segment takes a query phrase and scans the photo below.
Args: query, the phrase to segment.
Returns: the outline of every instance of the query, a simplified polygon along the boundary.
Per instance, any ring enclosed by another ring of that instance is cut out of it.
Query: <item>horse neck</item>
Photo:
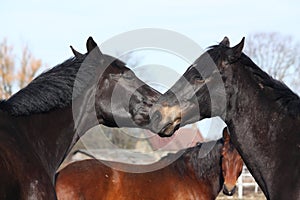
[[[187,149],[185,153],[174,163],[175,166],[178,170],[180,174],[186,174],[197,179],[198,182],[206,181],[211,182],[214,187],[214,191],[216,188],[216,194],[219,193],[223,184],[223,178],[221,170],[221,152],[222,144],[221,139],[217,141],[213,141],[201,144],[191,148]]]
[[[86,113],[95,107],[90,101],[94,94],[89,93],[94,91],[94,87],[90,86],[96,81],[95,73],[96,75],[97,66],[89,63],[83,63],[84,57],[80,59],[74,58],[69,59],[63,63],[42,74],[35,79],[27,86],[8,99],[0,102],[0,109],[17,118],[18,122],[22,128],[22,134],[26,135],[28,139],[41,157],[46,166],[49,166],[49,171],[56,170],[63,157],[76,142],[80,136],[84,134],[91,127],[96,124],[97,119],[90,120]]]
[[[67,154],[70,150],[75,144],[78,140],[80,136],[84,134],[84,132],[78,132],[78,130],[85,130],[90,128],[95,125],[88,121],[82,121],[85,125],[85,129],[77,129],[74,122],[72,108],[71,106],[66,107],[67,108],[53,110],[46,113],[38,114],[32,114],[32,115],[16,117],[19,126],[22,132],[29,142],[33,148],[36,153],[40,158],[45,168],[50,175],[54,175],[59,166]]]
[[[234,73],[234,78],[228,79],[225,83],[225,87],[227,95],[227,112],[224,120],[229,128],[231,135],[231,140],[235,145],[250,171],[260,186],[267,198],[270,198],[275,189],[281,191],[280,184],[282,183],[274,184],[277,174],[280,170],[280,166],[276,163],[283,163],[282,159],[289,157],[283,152],[296,152],[295,146],[300,142],[297,135],[300,131],[298,128],[300,124],[299,119],[295,114],[288,115],[289,109],[283,106],[281,102],[273,98],[279,95],[276,87],[280,87],[281,91],[286,89],[282,86],[277,86],[273,88],[265,83],[268,81],[272,82],[274,80],[258,68],[253,69],[248,66],[239,66]],[[287,90],[288,95],[280,97],[287,99],[280,99],[286,102],[298,98],[292,96],[292,92]],[[299,167],[299,161],[295,166],[290,166],[290,171],[295,171],[294,167]],[[263,78],[257,78],[255,73],[262,74]],[[292,177],[290,182],[295,181]],[[279,141],[285,141],[284,144]],[[251,70],[255,70],[254,74]],[[289,162],[288,159],[285,163]]]
[[[273,118],[278,121],[282,120],[282,116],[286,117],[288,115],[300,121],[300,98],[285,85],[281,82],[276,80],[271,77],[252,62],[246,55],[242,55],[242,61],[231,65],[228,70],[230,75],[225,74],[223,78],[227,97],[227,115],[224,120],[227,121],[231,119],[242,112],[246,112],[253,111],[252,105],[255,106],[254,109],[262,109],[262,111],[267,111],[272,114]],[[256,118],[262,119],[266,117],[265,115],[257,115]],[[242,115],[238,117],[248,118],[248,116]],[[281,115],[275,115],[280,112]]]
[[[59,165],[62,161],[69,148],[72,144],[73,139],[75,135],[74,124],[73,120],[72,115],[69,108],[51,111],[43,114],[34,114],[26,116],[22,116],[16,117],[19,126],[22,133],[21,133],[28,141],[36,153],[40,158],[44,166],[50,174],[54,174]]]

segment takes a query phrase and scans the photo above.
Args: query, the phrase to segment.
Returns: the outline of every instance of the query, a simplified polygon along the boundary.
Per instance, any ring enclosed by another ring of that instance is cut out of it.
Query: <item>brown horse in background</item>
[[[235,184],[242,170],[243,162],[236,150],[231,143],[226,127],[223,132],[223,138],[218,140],[212,149],[204,157],[200,150],[210,143],[202,143],[196,146],[177,152],[183,154],[175,161],[169,165],[156,171],[152,171],[145,173],[130,173],[116,170],[95,159],[84,160],[72,163],[60,171],[57,176],[56,187],[57,196],[59,200],[75,200],[79,199],[92,200],[96,199],[111,200],[125,200],[156,199],[189,200],[193,199],[208,200],[215,199],[223,187],[223,192],[228,195],[232,195],[235,190]],[[170,154],[161,159],[172,159],[175,154]],[[114,163],[117,165],[124,165],[120,163]]]

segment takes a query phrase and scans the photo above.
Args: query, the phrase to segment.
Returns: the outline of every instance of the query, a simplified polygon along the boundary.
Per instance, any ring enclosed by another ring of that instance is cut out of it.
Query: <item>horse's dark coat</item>
[[[220,116],[226,123],[231,134],[232,141],[238,150],[250,171],[268,199],[292,199],[296,200],[300,199],[300,103],[299,96],[290,90],[287,86],[271,77],[250,60],[251,59],[241,52],[244,44],[244,39],[237,45],[231,48],[228,46],[229,40],[225,37],[223,41],[218,45],[210,47],[207,52],[200,56],[171,89],[161,97],[156,107],[152,113],[156,113],[153,117],[153,127],[158,127],[157,131],[162,135],[166,132],[165,136],[171,135],[174,131],[174,127],[178,127],[178,123],[184,124],[189,123],[205,118],[215,116]],[[177,105],[178,114],[173,114],[172,118],[156,111],[158,107],[161,111],[164,107],[165,114]],[[183,91],[191,91],[193,98],[183,98]],[[182,105],[180,109],[176,97],[180,100]],[[211,101],[220,102],[212,107]],[[189,84],[183,81],[181,81],[186,78]],[[176,120],[179,116],[182,121]],[[217,77],[221,77],[219,82]],[[199,113],[194,112],[199,109]]]

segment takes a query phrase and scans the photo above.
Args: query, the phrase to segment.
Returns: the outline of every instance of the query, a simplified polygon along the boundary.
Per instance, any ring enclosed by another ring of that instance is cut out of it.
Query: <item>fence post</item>
[[[243,172],[238,179],[238,198],[241,199],[243,198]]]

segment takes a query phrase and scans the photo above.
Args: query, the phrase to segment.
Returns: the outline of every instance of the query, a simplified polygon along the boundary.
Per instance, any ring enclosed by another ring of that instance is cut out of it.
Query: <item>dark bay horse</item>
[[[180,151],[181,156],[175,161],[169,165],[158,170],[144,173],[132,173],[120,171],[109,167],[98,160],[94,159],[79,161],[70,164],[60,171],[57,176],[56,185],[57,196],[59,200],[77,200],[81,199],[90,200],[98,199],[107,200],[139,200],[141,199],[148,200],[152,199],[191,200],[195,199],[200,200],[210,200],[215,199],[223,187],[223,192],[228,195],[232,195],[235,190],[235,184],[242,170],[243,162],[240,156],[232,145],[226,127],[223,138],[219,139],[211,150],[205,154],[200,150],[206,143]],[[169,153],[164,159],[169,159],[175,155]],[[117,165],[123,165],[120,163],[114,163]]]
[[[56,171],[70,149],[84,132],[94,126],[100,124],[116,127],[121,126],[132,127],[141,126],[145,127],[149,122],[148,112],[153,103],[158,98],[159,93],[139,80],[129,68],[121,61],[102,53],[91,37],[87,41],[87,54],[81,54],[72,48],[75,57],[69,59],[37,77],[27,86],[8,99],[1,101],[0,106],[0,199],[39,199],[56,199],[54,184],[54,179]],[[113,97],[114,92],[120,92],[120,97]]]
[[[233,144],[238,150],[248,168],[268,199],[287,199],[300,200],[300,97],[294,93],[283,83],[274,79],[261,69],[248,57],[242,51],[244,44],[244,39],[234,47],[229,47],[229,40],[226,36],[221,43],[211,47],[193,63],[173,87],[162,96],[152,111],[153,128],[163,136],[169,136],[180,126],[205,118],[216,116],[220,116],[228,126]]]

